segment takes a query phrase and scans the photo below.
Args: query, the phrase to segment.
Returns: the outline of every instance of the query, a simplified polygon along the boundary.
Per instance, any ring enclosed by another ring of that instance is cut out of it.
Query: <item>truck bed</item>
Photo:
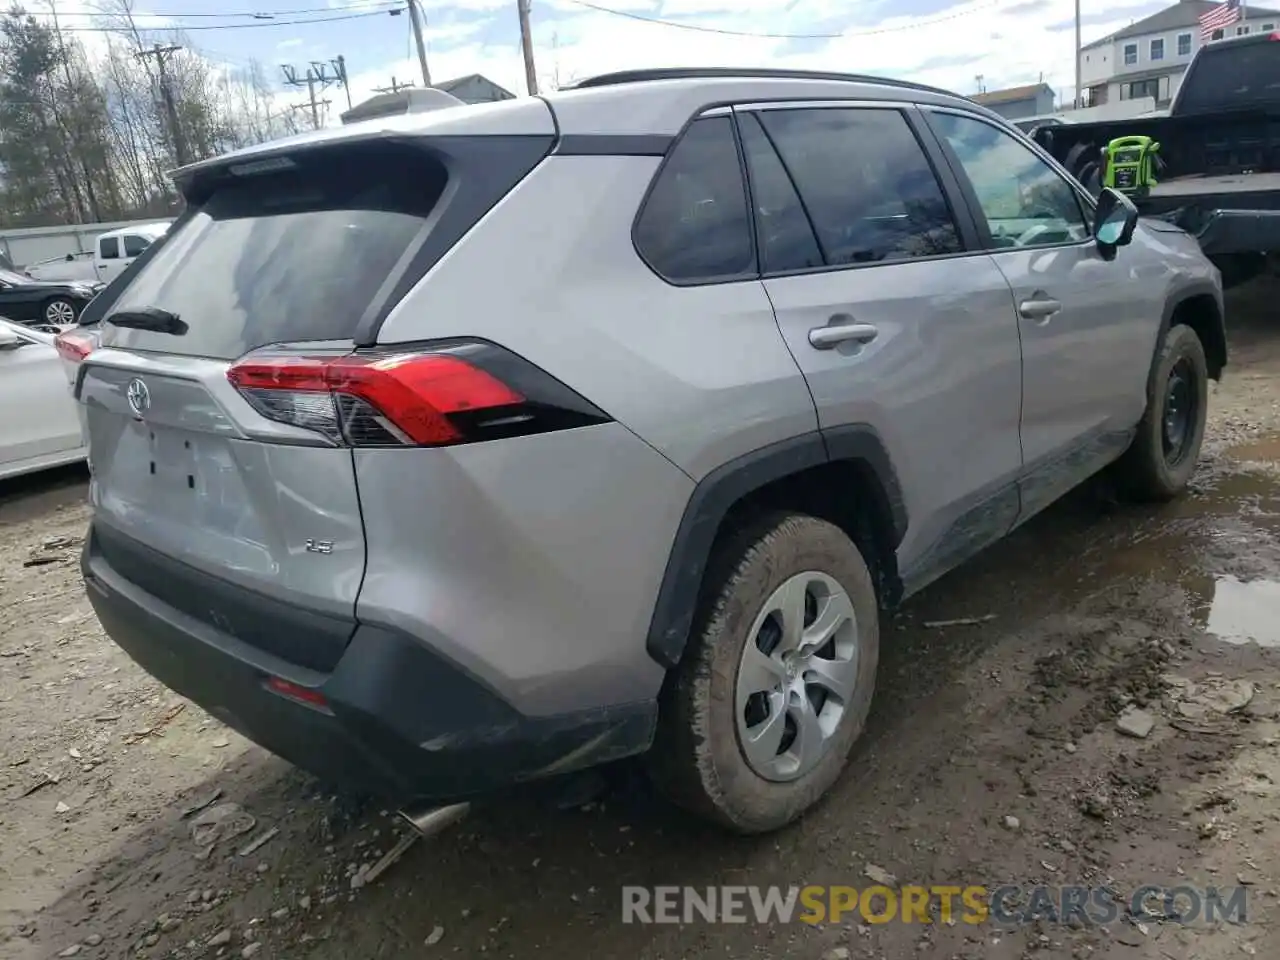
[[[1210,176],[1188,176],[1158,183],[1148,195],[1136,201],[1142,215],[1171,220],[1195,236],[1205,253],[1211,256],[1254,253],[1276,249],[1280,236],[1280,172]]]
[[[1181,198],[1280,190],[1280,172],[1271,173],[1239,174],[1216,176],[1187,176],[1159,183],[1151,191],[1151,198]]]
[[[1144,215],[1159,216],[1178,212],[1180,221],[1186,224],[1197,224],[1212,211],[1222,211],[1228,214],[1238,211],[1257,211],[1269,213],[1280,210],[1280,171],[1249,174],[1229,174],[1214,176],[1191,175],[1159,182],[1148,195],[1137,200],[1138,207]]]

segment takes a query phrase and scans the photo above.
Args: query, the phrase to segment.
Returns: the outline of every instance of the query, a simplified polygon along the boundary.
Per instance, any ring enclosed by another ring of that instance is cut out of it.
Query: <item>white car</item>
[[[67,374],[55,343],[54,335],[0,318],[0,479],[83,461],[87,453],[78,408],[67,384]]]

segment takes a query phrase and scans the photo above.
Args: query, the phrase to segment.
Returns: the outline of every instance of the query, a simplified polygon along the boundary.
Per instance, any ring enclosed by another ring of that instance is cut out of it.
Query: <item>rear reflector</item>
[[[267,687],[274,692],[289,699],[311,706],[327,710],[328,706],[327,700],[322,693],[315,689],[306,687],[278,677],[269,677],[266,682]]]
[[[60,356],[64,359],[74,363],[78,363],[84,360],[93,348],[93,340],[92,336],[72,331],[64,331],[55,337],[55,346]]]
[[[436,349],[323,356],[276,353],[250,355],[228,369],[227,377],[257,412],[268,419],[321,433],[335,443],[353,446],[440,446],[576,426],[608,420],[604,414],[546,374],[521,359],[491,344],[456,343]]]

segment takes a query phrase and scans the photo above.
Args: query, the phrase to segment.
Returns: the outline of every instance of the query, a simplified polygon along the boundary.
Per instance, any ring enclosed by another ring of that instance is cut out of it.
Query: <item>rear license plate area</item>
[[[148,431],[147,442],[150,457],[148,472],[166,492],[177,490],[195,491],[197,487],[197,454],[193,446],[193,440],[180,432],[161,428],[142,427]]]

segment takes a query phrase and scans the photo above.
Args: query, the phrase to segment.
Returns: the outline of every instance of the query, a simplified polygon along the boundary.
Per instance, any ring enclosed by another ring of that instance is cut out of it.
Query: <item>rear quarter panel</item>
[[[726,461],[780,440],[817,429],[817,421],[809,391],[780,334],[764,286],[756,280],[678,288],[658,278],[640,259],[632,244],[630,227],[660,158],[552,156],[545,161],[478,224],[393,311],[379,333],[379,342],[392,343],[437,337],[474,336],[496,341],[551,373],[620,421],[696,480]]]

